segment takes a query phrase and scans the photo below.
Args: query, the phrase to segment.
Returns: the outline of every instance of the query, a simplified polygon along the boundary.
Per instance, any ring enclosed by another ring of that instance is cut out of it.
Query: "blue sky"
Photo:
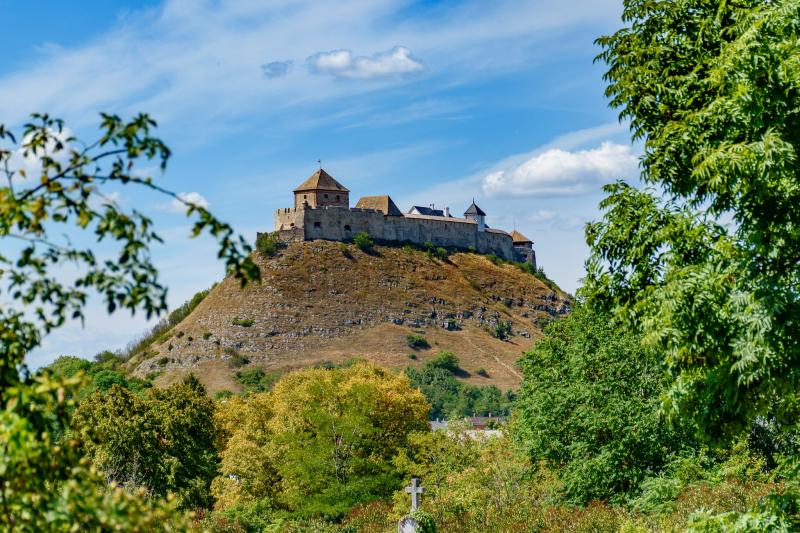
[[[333,2],[271,1],[24,2],[0,0],[6,30],[0,35],[0,122],[17,128],[31,111],[45,111],[64,118],[78,137],[92,137],[100,110],[127,115],[144,110],[159,121],[159,134],[175,152],[160,184],[208,202],[213,211],[249,238],[272,227],[274,209],[292,204],[291,189],[316,170],[317,160],[352,191],[353,202],[362,195],[389,193],[403,210],[414,204],[448,206],[458,214],[474,196],[494,227],[520,230],[534,240],[539,262],[564,289],[575,292],[586,255],[582,224],[596,217],[602,183],[636,176],[636,149],[603,95],[603,65],[592,62],[598,51],[593,39],[618,28],[621,3],[617,0],[415,2],[402,0]],[[188,240],[188,222],[161,198],[122,189],[116,198],[121,205],[146,210],[157,222],[167,242],[154,253],[174,307],[221,276],[209,240]],[[148,326],[142,317],[106,316],[99,302],[91,301],[85,328],[73,323],[52,335],[28,361],[34,367],[65,353],[89,356],[104,348],[120,348]]]

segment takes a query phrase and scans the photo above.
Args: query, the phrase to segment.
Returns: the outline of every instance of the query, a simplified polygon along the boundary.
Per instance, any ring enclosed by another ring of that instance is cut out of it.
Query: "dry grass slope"
[[[130,360],[130,368],[136,376],[164,370],[158,382],[166,384],[192,371],[212,392],[224,389],[237,390],[234,362],[247,358],[250,366],[260,366],[267,370],[288,370],[327,361],[340,362],[356,356],[366,358],[388,367],[403,368],[409,364],[420,364],[444,348],[457,354],[466,373],[463,379],[476,384],[494,384],[503,389],[516,388],[521,378],[514,361],[541,335],[541,327],[553,317],[568,312],[570,303],[567,294],[552,290],[539,280],[512,265],[496,265],[478,254],[457,253],[445,261],[408,248],[376,246],[373,253],[366,253],[351,245],[322,241],[291,244],[270,259],[256,258],[262,272],[263,282],[240,289],[235,279],[225,279],[160,343]],[[413,351],[406,342],[407,334],[422,334],[432,347]],[[505,341],[493,337],[489,331],[501,322],[511,324],[511,334]],[[476,374],[481,367],[487,371],[489,377]]]

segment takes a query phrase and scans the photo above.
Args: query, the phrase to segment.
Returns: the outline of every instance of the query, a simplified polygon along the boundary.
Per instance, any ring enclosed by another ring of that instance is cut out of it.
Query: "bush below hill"
[[[465,373],[459,366],[459,361],[456,355],[448,351],[442,351],[434,358],[426,362],[419,368],[408,366],[405,372],[414,387],[420,390],[431,405],[430,416],[432,420],[461,418],[469,416],[507,416],[510,412],[516,395],[511,391],[504,393],[496,386],[476,386],[463,383],[456,378],[456,374]]]

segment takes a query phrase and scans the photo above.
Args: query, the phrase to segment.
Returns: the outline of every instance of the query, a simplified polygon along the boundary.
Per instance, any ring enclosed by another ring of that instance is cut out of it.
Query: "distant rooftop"
[[[486,216],[486,213],[477,206],[474,201],[471,204],[467,209],[464,214],[467,215],[471,215]]]
[[[515,229],[511,234],[514,244],[531,243],[531,245],[533,241]]]
[[[349,192],[349,190],[326,172],[321,168],[313,174],[292,192],[298,192],[316,190],[332,191]]]
[[[418,206],[412,206],[408,213],[409,214],[416,214],[428,216],[434,216],[441,217],[450,216],[445,214],[444,210],[436,209],[432,207]]]
[[[368,196],[360,198],[356,204],[356,208],[369,209],[379,210],[388,216],[403,216],[403,214],[393,201],[388,195],[381,195],[379,196]]]

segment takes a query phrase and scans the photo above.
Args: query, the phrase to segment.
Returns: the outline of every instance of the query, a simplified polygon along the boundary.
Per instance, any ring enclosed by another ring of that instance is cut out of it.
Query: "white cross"
[[[405,492],[410,493],[412,498],[412,502],[411,511],[413,512],[418,509],[420,504],[421,494],[424,493],[424,488],[418,485],[419,479],[416,477],[412,477],[411,485],[405,488]]]

